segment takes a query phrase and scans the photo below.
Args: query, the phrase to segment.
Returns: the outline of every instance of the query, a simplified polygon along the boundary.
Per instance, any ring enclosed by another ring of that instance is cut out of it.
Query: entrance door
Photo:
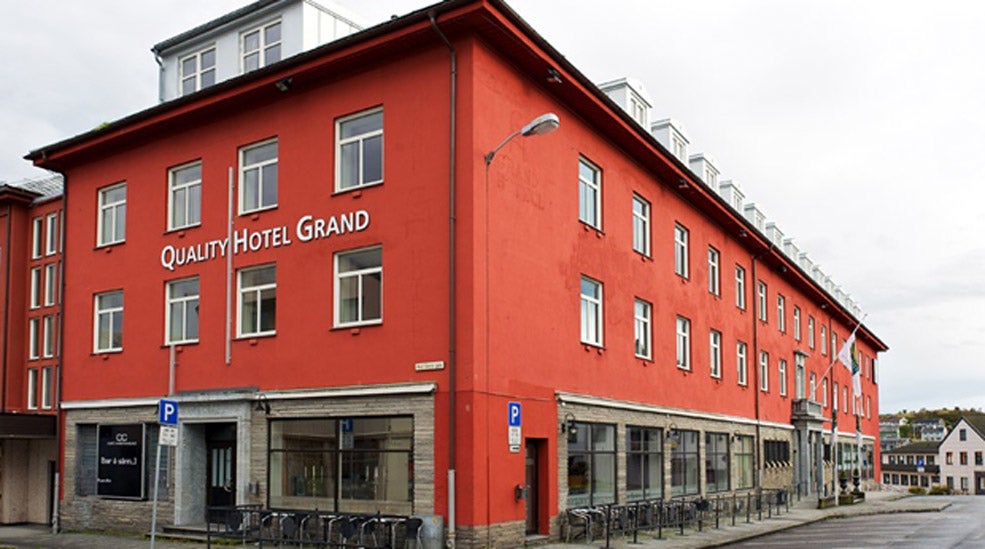
[[[213,508],[231,507],[236,504],[236,483],[235,479],[236,461],[236,424],[215,424],[207,426],[206,432],[206,450],[207,454],[206,467],[206,504],[208,511],[208,521],[213,522],[222,522],[226,514]]]
[[[526,440],[525,445],[525,470],[526,534],[535,534],[539,533],[539,522],[538,518],[539,500],[538,487],[539,483],[538,478],[539,462],[540,458],[539,454],[537,441],[531,440]]]
[[[985,472],[975,472],[975,495],[985,495]]]

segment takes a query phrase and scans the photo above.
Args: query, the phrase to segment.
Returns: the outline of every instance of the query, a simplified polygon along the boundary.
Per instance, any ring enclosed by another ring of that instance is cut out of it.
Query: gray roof
[[[158,53],[162,52],[193,37],[195,37],[208,31],[215,29],[277,2],[281,0],[259,0],[248,5],[228,13],[218,18],[212,20],[157,44],[152,47],[152,51]]]
[[[51,175],[33,179],[24,179],[6,183],[11,186],[31,191],[40,195],[39,200],[43,200],[63,194],[64,183],[63,178],[60,174],[53,174]]]
[[[941,443],[940,441],[917,441],[894,449],[883,452],[885,454],[936,454]]]

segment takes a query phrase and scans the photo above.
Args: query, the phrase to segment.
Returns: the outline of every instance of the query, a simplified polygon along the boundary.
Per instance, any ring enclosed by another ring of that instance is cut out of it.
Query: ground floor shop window
[[[706,445],[705,454],[706,485],[708,492],[717,492],[728,491],[730,487],[729,476],[729,435],[725,433],[705,433],[705,440]]]
[[[269,507],[314,509],[349,512],[377,512],[409,515],[412,511],[413,489],[413,419],[409,417],[371,417],[373,418],[272,420],[270,424],[269,467]]]
[[[636,501],[662,497],[663,479],[664,470],[663,465],[663,434],[661,429],[655,428],[627,427],[626,460],[626,493],[627,501]]]
[[[669,434],[672,449],[671,454],[671,478],[672,482],[671,491],[673,496],[695,494],[699,493],[699,450],[698,446],[699,442],[698,432],[687,430],[671,430]]]
[[[615,502],[615,485],[616,481],[615,426],[607,424],[574,423],[568,439],[568,508]]]
[[[736,451],[737,483],[737,488],[740,489],[753,487],[754,455],[755,450],[754,437],[741,435],[737,439],[735,453]]]

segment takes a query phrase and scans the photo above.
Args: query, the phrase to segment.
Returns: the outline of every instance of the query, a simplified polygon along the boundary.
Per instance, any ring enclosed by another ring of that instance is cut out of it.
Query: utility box
[[[443,516],[437,515],[415,515],[415,518],[420,518],[423,522],[420,533],[421,544],[423,549],[444,549],[445,543]]]

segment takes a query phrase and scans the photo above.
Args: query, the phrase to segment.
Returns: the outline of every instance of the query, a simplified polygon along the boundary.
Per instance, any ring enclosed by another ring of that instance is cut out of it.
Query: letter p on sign
[[[169,425],[173,426],[178,424],[178,403],[175,401],[163,399],[159,401],[159,423],[163,425]]]

